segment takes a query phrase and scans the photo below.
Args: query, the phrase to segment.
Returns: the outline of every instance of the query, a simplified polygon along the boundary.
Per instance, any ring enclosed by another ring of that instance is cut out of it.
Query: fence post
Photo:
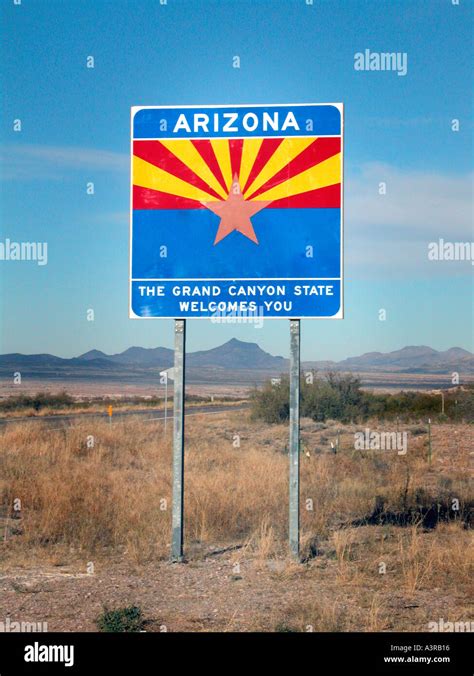
[[[428,460],[429,464],[431,464],[432,456],[432,447],[431,426],[431,419],[428,419]]]

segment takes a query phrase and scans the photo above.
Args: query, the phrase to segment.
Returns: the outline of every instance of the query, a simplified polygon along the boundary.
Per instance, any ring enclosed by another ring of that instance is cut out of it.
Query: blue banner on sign
[[[296,281],[285,281],[270,279],[261,279],[253,281],[224,282],[220,281],[183,282],[173,281],[152,283],[136,281],[132,282],[132,309],[137,316],[146,317],[212,317],[249,319],[261,317],[303,317],[308,316],[331,317],[337,314],[340,308],[340,280],[325,280],[303,279]]]
[[[184,108],[144,108],[137,111],[133,119],[133,133],[135,139],[184,138],[210,138],[306,136],[341,135],[341,117],[339,109],[333,105],[312,106],[308,105],[296,105],[294,106],[259,106],[215,108],[202,107]]]

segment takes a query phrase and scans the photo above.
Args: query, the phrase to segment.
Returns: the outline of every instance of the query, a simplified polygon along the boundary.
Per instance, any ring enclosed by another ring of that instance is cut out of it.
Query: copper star
[[[269,205],[272,201],[246,201],[241,191],[237,174],[235,173],[229,194],[226,200],[205,202],[201,202],[203,205],[221,218],[215,239],[214,246],[232,232],[236,230],[257,244],[258,242],[250,217],[264,208]]]

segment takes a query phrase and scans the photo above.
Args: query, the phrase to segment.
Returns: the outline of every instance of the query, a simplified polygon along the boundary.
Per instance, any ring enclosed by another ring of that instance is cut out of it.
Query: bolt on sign
[[[343,105],[324,104],[133,107],[131,118],[131,144],[130,313],[131,318],[210,318],[217,315],[258,315],[268,318],[343,318],[342,253]]]

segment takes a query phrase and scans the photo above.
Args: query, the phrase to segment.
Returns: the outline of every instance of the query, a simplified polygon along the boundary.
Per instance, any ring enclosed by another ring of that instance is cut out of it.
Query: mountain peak
[[[401,354],[408,355],[408,354],[413,356],[418,355],[429,354],[431,355],[439,353],[434,349],[425,345],[419,346],[407,346],[388,354]]]
[[[245,341],[240,340],[236,338],[232,338],[229,340],[221,346],[220,347],[228,346],[235,347],[241,347],[245,349],[246,347],[250,346],[254,347],[255,346],[259,347],[257,343]]]
[[[225,343],[217,347],[207,350],[191,353],[188,358],[188,364],[193,367],[202,366],[207,366],[234,369],[277,369],[285,368],[286,362],[282,357],[274,356],[264,351],[257,343],[243,341],[233,338]]]
[[[78,358],[78,359],[87,361],[95,359],[102,359],[107,358],[107,355],[103,352],[99,350],[95,349],[93,349],[81,355]]]

